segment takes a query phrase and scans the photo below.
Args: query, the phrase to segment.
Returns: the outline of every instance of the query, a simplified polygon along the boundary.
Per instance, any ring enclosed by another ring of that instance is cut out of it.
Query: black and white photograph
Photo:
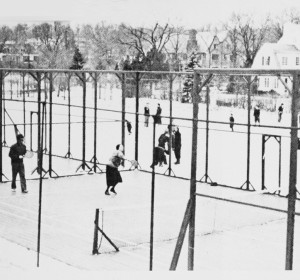
[[[240,1],[236,0],[59,0],[13,0],[1,2],[0,10],[0,275],[32,273],[42,277],[73,279],[80,275],[130,279],[154,276],[151,272],[162,273],[160,277],[220,279],[280,279],[294,276],[300,268],[300,198],[298,152],[300,146],[300,2],[295,0]]]

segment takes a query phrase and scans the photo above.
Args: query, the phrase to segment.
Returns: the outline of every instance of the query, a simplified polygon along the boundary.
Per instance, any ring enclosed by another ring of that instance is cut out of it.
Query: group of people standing
[[[146,103],[145,107],[144,108],[144,115],[145,119],[144,124],[145,127],[148,127],[149,125],[150,112],[149,103]],[[160,103],[158,103],[157,108],[156,114],[153,116],[154,120],[154,121],[156,124],[160,124],[162,123],[161,120],[162,109],[160,105]]]
[[[260,109],[258,105],[257,104],[254,108],[254,110],[253,112],[255,127],[257,124],[260,125]],[[281,104],[278,108],[278,122],[281,122],[284,108],[284,104],[282,102]],[[232,113],[231,112],[229,119],[229,125],[232,131],[234,131],[234,125],[235,121]]]
[[[167,127],[169,128],[165,130],[163,134],[162,133],[158,139],[158,144],[154,149],[153,153],[153,158],[154,160],[150,167],[152,168],[156,165],[163,166],[163,164],[167,164],[167,161],[166,154],[169,155],[171,150],[173,150],[175,155],[176,161],[174,164],[180,164],[181,152],[181,134],[179,130],[179,127],[177,126],[172,129],[171,136],[171,148],[170,145],[170,126]]]

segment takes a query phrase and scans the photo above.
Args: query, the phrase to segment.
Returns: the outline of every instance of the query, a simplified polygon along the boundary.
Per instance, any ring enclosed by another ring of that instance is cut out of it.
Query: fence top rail
[[[85,69],[81,70],[61,69],[30,69],[8,68],[0,68],[0,71],[9,72],[15,72],[30,73],[34,72],[47,73],[78,73],[101,74],[132,74],[134,73],[158,75],[158,74],[163,75],[183,75],[195,73],[202,74],[228,75],[289,75],[293,75],[297,74],[300,75],[300,70],[292,69],[265,69],[243,68],[228,68],[224,69],[208,68],[202,68],[194,69],[194,71],[175,72],[167,71],[134,71],[112,70],[91,70]]]

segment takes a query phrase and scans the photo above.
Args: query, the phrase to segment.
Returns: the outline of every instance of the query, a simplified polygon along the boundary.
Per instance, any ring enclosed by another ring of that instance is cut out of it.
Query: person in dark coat
[[[168,155],[169,151],[165,148],[166,143],[170,142],[169,141],[168,130],[167,130],[159,137],[158,142],[158,146],[154,148],[154,152],[153,150],[154,156],[153,154],[154,161],[151,165],[150,167],[152,168],[156,165],[159,164],[159,166],[163,166],[163,162],[165,164],[167,164],[167,160],[165,154],[166,152]]]
[[[116,149],[113,153],[108,162],[106,166],[106,179],[107,187],[105,191],[105,195],[110,195],[109,191],[115,194],[117,194],[115,190],[116,185],[119,183],[123,182],[122,178],[118,169],[118,168],[125,160],[129,161],[133,165],[137,166],[137,162],[134,160],[130,160],[126,158],[125,157],[123,151],[124,153],[124,148],[122,144],[118,144],[117,146],[116,144]]]
[[[21,134],[17,135],[17,143],[11,146],[9,153],[9,157],[11,158],[12,174],[12,182],[11,187],[14,192],[16,189],[16,180],[17,174],[19,174],[21,185],[22,193],[28,193],[26,185],[25,172],[25,170],[23,160],[24,156],[26,152],[26,147],[23,143],[24,139],[24,135]]]
[[[149,103],[148,102],[144,108],[145,123],[144,121],[145,128],[146,127],[148,127],[149,123],[150,111],[149,107]]]
[[[257,104],[254,109],[254,115],[253,113],[254,117],[255,125],[256,125],[257,121],[260,126],[260,109]]]
[[[232,113],[229,119],[230,123],[230,127],[232,131],[234,131],[233,126],[234,128],[234,120],[235,122],[233,115]]]
[[[283,103],[279,106],[278,111],[278,122],[281,122],[283,111]]]
[[[155,120],[156,124],[161,124],[161,116],[162,110],[159,103],[158,104],[157,111],[155,116]]]
[[[176,164],[180,164],[181,152],[181,134],[179,130],[179,129],[178,125],[174,131],[174,151],[176,159],[175,165]]]
[[[129,135],[131,134],[132,126],[131,122],[127,120],[125,120],[126,122],[127,128]]]

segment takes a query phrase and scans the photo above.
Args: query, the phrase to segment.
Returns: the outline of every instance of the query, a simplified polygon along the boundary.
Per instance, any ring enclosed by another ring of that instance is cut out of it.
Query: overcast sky
[[[103,0],[5,0],[1,0],[0,19],[0,25],[6,23],[10,25],[20,21],[61,20],[71,21],[72,24],[79,23],[93,23],[103,21],[107,23],[119,23],[123,22],[135,26],[150,26],[157,22],[162,24],[168,22],[176,25],[185,26],[191,28],[198,28],[205,24],[226,21],[232,12],[244,12],[252,14],[259,18],[269,12],[273,14],[278,14],[285,9],[296,8],[300,11],[300,0],[204,0]]]

